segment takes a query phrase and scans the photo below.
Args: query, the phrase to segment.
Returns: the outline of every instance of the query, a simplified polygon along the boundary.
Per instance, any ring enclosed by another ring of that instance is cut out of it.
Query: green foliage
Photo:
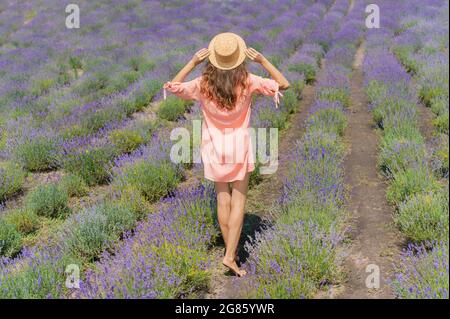
[[[438,116],[449,112],[449,102],[448,97],[444,96],[439,96],[441,97],[434,98],[431,102],[431,108],[432,112]]]
[[[310,152],[317,149],[322,149],[327,150],[330,154],[334,154],[341,159],[345,151],[344,145],[340,142],[335,133],[315,131],[305,133],[302,146],[307,154]]]
[[[115,150],[111,147],[101,147],[86,150],[83,152],[73,154],[69,154],[64,160],[63,167],[66,171],[79,176],[85,181],[88,186],[92,186],[105,183],[109,180],[110,174],[110,162],[113,158],[115,154]]]
[[[390,126],[385,128],[383,132],[383,139],[387,141],[394,139],[401,139],[406,140],[420,144],[424,144],[424,139],[421,133],[419,128],[415,125],[407,125],[412,123],[409,121],[405,121],[404,124],[400,123],[396,126]]]
[[[386,84],[376,80],[371,80],[368,84],[366,88],[366,92],[370,102],[374,102],[377,101],[377,105],[379,100],[385,99],[386,96],[390,96],[387,94],[388,90],[388,86]]]
[[[288,71],[295,72],[299,73],[304,75],[305,80],[307,84],[310,84],[315,81],[316,77],[316,71],[317,73],[316,67],[315,65],[304,63],[298,63],[296,64],[291,65],[288,67]]]
[[[73,197],[80,197],[84,196],[88,194],[88,187],[83,179],[77,175],[71,174],[67,174],[62,177],[60,183],[60,187],[67,192],[68,196]]]
[[[445,134],[440,134],[437,139],[437,147],[434,148],[431,158],[432,159],[433,167],[436,169],[437,173],[443,177],[448,177],[449,171],[449,136]]]
[[[3,219],[7,224],[13,225],[15,230],[16,230],[22,234],[26,235],[32,233],[39,228],[39,219],[35,212],[31,210],[27,209],[16,209],[6,213]]]
[[[168,96],[166,100],[162,101],[159,108],[157,112],[159,118],[170,121],[175,121],[182,117],[184,114],[186,110],[186,106],[185,101],[175,96]]]
[[[449,204],[448,189],[438,192],[424,193],[420,193],[413,196],[400,205],[398,214],[395,217],[395,222],[408,237],[415,242],[431,242],[435,241],[448,240],[449,232]]]
[[[162,197],[168,195],[176,186],[182,177],[180,169],[169,162],[155,163],[148,162],[141,160],[124,168],[122,173],[115,180],[118,189],[124,189],[129,185],[137,190],[146,198],[151,202],[157,201]]]
[[[148,106],[151,101],[157,92],[161,89],[162,85],[161,81],[151,79],[153,80],[146,80],[138,90],[134,92],[129,99],[122,100],[120,104],[120,107],[127,116],[129,116],[133,113],[143,110],[147,106]]]
[[[438,132],[446,134],[449,134],[449,111],[438,116],[433,120],[433,124],[437,129]]]
[[[424,192],[430,192],[434,191],[438,188],[438,184],[433,178],[432,172],[426,166],[418,166],[420,167],[409,168],[405,171],[393,175],[393,180],[387,191],[387,198],[389,202],[397,206],[411,196]]]
[[[130,153],[138,148],[142,144],[146,141],[143,136],[137,132],[130,129],[121,129],[112,131],[109,135],[110,140],[115,146],[118,150],[119,153]]]
[[[258,110],[258,119],[261,124],[262,125],[269,128],[277,128],[280,130],[285,129],[287,122],[288,113],[276,108],[271,105],[266,103],[262,105]]]
[[[420,97],[424,102],[427,106],[431,106],[431,103],[434,99],[442,97],[448,97],[449,93],[448,85],[448,81],[447,79],[447,83],[440,83],[438,84],[434,83],[430,83],[424,82],[422,86],[421,87],[419,94]]]
[[[26,196],[26,208],[36,215],[52,218],[65,217],[70,211],[69,207],[67,206],[68,202],[68,194],[66,190],[62,188],[56,183],[50,183],[48,184],[40,185]]]
[[[318,131],[332,133],[342,136],[347,125],[347,121],[346,117],[342,111],[338,109],[333,108],[329,108],[320,110],[311,115],[308,120],[308,129],[311,131]]]
[[[113,109],[110,108],[106,109],[102,109],[89,114],[83,120],[81,128],[88,133],[94,133],[98,131],[102,128],[108,123],[115,121],[119,121],[123,119],[124,115],[119,108]]]
[[[411,105],[411,102],[404,99],[398,98],[393,99],[389,98],[385,98],[385,99],[378,101],[375,107],[373,108],[372,112],[375,123],[382,128],[384,127],[383,122],[389,115],[395,116],[401,112],[402,110],[407,108],[414,109],[416,105]]]
[[[5,200],[18,193],[22,189],[25,179],[26,173],[22,170],[20,166],[9,163],[4,167],[0,167],[0,202]]]
[[[290,81],[290,86],[292,90],[295,94],[297,99],[300,99],[302,95],[302,93],[305,87],[305,81],[302,79],[294,79]]]
[[[78,125],[75,125],[62,129],[61,133],[61,137],[65,140],[69,140],[78,137],[83,137],[87,136],[92,133],[84,126]]]
[[[108,94],[106,95],[117,93],[126,89],[131,84],[136,81],[139,77],[139,73],[133,70],[129,71],[124,71],[119,73],[113,77],[107,87],[103,90],[104,94]]]
[[[271,38],[275,38],[279,33],[283,31],[283,27],[279,26],[275,26],[277,27],[272,27],[272,28],[268,30],[268,36]]]
[[[406,68],[408,72],[417,73],[420,67],[418,64],[418,60],[411,57],[411,53],[413,53],[414,48],[413,48],[409,46],[398,46],[393,49],[394,53],[399,60]]]
[[[12,257],[19,252],[22,247],[22,239],[20,234],[14,227],[14,226],[8,223],[2,219],[0,219],[0,256],[8,257]]]
[[[393,175],[414,167],[428,158],[428,156],[425,144],[409,140],[402,137],[398,138],[394,135],[387,135],[381,140],[381,144],[379,158],[379,166],[388,177],[392,177]]]
[[[152,60],[144,56],[140,55],[141,56],[135,56],[130,58],[127,63],[134,71],[142,73],[151,70],[155,67],[155,62]]]
[[[60,153],[60,149],[56,141],[50,138],[46,137],[39,136],[22,144],[17,146],[14,152],[14,157],[26,170],[31,171],[44,171],[52,169],[57,167],[58,160]]]
[[[135,217],[131,211],[121,206],[117,206],[108,204],[102,204],[87,209],[73,218],[69,220],[65,231],[62,235],[65,248],[70,255],[84,260],[91,261],[100,256],[104,250],[119,239],[121,234],[134,226],[135,222]]]
[[[261,163],[258,161],[254,162],[255,168],[250,174],[249,181],[249,188],[251,188],[257,185],[262,181],[261,168]]]
[[[318,93],[318,99],[325,100],[331,102],[339,102],[346,108],[350,106],[350,100],[349,93],[347,90],[338,88],[326,87],[327,88],[322,88]]]
[[[109,72],[103,71],[97,71],[84,79],[75,89],[75,92],[82,96],[88,95],[93,93],[97,93],[104,89],[108,84],[110,76]]]
[[[272,54],[274,55],[270,55],[268,58],[273,65],[278,68],[280,68],[284,60],[282,56],[277,54]]]
[[[282,111],[288,114],[292,114],[292,113],[296,112],[299,106],[298,99],[298,95],[293,91],[295,90],[288,90],[284,92],[283,93],[283,97],[281,102],[281,106]]]
[[[32,82],[31,87],[31,94],[36,97],[46,93],[50,90],[51,87],[55,85],[55,79],[49,78],[44,78],[40,79],[36,79]]]
[[[113,195],[112,201],[117,205],[125,208],[133,212],[137,221],[143,218],[150,213],[149,206],[146,199],[139,190],[134,187],[130,185],[123,185],[123,187],[120,187]]]
[[[72,56],[70,56],[68,62],[70,66],[74,71],[75,74],[77,74],[76,70],[81,69],[82,69],[83,65],[80,57]]]

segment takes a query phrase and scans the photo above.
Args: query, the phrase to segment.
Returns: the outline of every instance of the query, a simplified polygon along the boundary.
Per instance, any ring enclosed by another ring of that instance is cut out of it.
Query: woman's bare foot
[[[247,274],[246,271],[239,268],[235,260],[230,260],[226,258],[224,258],[222,262],[223,264],[224,265],[230,269],[236,276],[241,277],[245,276]]]
[[[240,258],[238,254],[236,252],[235,257],[235,261],[238,262],[240,261]],[[225,251],[224,254],[225,256]]]

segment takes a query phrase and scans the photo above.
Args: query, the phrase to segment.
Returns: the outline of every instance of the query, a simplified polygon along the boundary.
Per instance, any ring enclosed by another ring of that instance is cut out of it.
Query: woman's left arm
[[[195,53],[191,60],[184,66],[172,80],[171,82],[183,82],[187,75],[199,64],[207,57],[209,56],[209,50],[205,48],[202,49]]]

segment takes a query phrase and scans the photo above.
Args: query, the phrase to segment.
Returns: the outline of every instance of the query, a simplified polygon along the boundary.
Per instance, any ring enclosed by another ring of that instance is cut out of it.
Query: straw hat
[[[223,70],[230,70],[235,68],[244,62],[246,57],[245,53],[246,47],[245,41],[238,35],[233,33],[228,32],[226,33],[221,33],[215,36],[211,41],[209,45],[209,49],[210,53],[209,58],[210,62],[216,67]]]

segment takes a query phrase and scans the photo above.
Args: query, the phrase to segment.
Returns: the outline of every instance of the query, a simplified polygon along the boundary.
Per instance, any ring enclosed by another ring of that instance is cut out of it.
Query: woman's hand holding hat
[[[210,55],[210,51],[206,48],[203,48],[201,49],[195,53],[191,60],[192,63],[196,66],[199,64]]]
[[[259,52],[253,48],[250,48],[246,49],[245,53],[248,58],[253,61],[262,64],[265,58],[260,52]]]

